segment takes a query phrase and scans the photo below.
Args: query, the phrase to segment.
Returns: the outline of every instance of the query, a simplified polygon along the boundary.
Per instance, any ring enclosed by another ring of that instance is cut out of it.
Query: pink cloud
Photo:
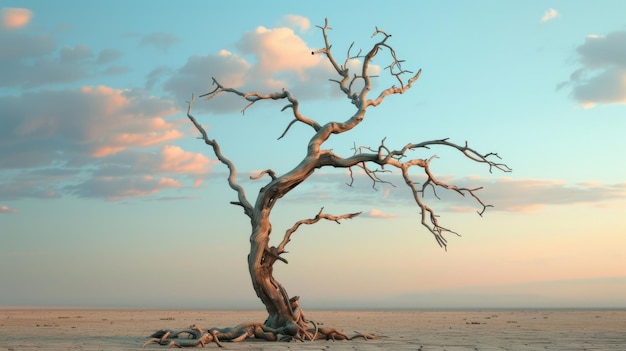
[[[198,153],[188,152],[177,146],[167,145],[162,148],[161,153],[162,163],[160,167],[162,171],[171,173],[188,174],[194,174],[207,173],[211,165],[215,163],[202,154]]]
[[[145,147],[170,141],[182,138],[184,135],[181,131],[173,129],[172,130],[145,132],[147,133],[122,133],[111,137],[110,140],[114,145],[103,145],[98,147],[92,152],[92,156],[97,158],[104,157],[120,152],[130,147]],[[150,129],[147,126],[146,129]]]
[[[12,209],[5,205],[1,205],[3,206],[0,206],[0,214],[14,214],[18,212],[18,210]]]
[[[246,33],[238,45],[245,54],[252,53],[256,55],[259,62],[258,74],[262,72],[270,76],[279,71],[291,71],[296,72],[302,75],[305,69],[319,65],[322,61],[319,55],[311,55],[311,50],[301,38],[294,33],[292,29],[283,27],[281,28],[269,29],[260,25],[255,31]]]
[[[173,124],[164,120],[164,116],[173,114],[178,111],[170,106],[160,110],[154,111],[155,113],[148,116],[137,104],[137,98],[126,91],[105,86],[94,87],[90,86],[81,87],[81,93],[91,99],[93,104],[99,111],[99,116],[91,118],[90,123],[85,125],[84,136],[87,142],[91,142],[93,146],[91,156],[99,158],[109,156],[132,147],[146,147],[163,143],[182,138],[184,134],[175,128]]]
[[[151,176],[144,176],[140,178],[133,184],[124,188],[119,188],[107,197],[108,200],[113,201],[117,201],[126,198],[147,196],[148,195],[154,194],[164,189],[182,187],[181,183],[171,178],[160,178],[156,179]],[[111,183],[117,183],[117,179],[111,179]]]
[[[544,205],[542,204],[522,204],[518,205],[510,205],[503,209],[506,211],[515,212],[523,212],[527,213],[534,212],[538,211],[544,207]]]
[[[96,158],[100,158],[112,155],[122,151],[126,149],[126,147],[124,146],[99,146],[93,150],[91,154],[91,156]]]
[[[4,28],[15,29],[23,27],[27,25],[30,21],[32,17],[32,11],[25,8],[2,8],[2,24]]]
[[[388,219],[394,218],[397,216],[394,214],[389,214],[377,209],[373,209],[364,215],[367,217],[375,218],[379,218]]]

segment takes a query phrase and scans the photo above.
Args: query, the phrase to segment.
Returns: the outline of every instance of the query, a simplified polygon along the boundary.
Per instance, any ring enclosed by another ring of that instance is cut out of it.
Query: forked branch
[[[280,92],[276,92],[267,94],[262,94],[258,92],[243,92],[237,89],[225,87],[214,78],[212,78],[213,84],[215,88],[213,91],[199,96],[204,97],[207,101],[224,92],[231,93],[239,96],[249,102],[241,111],[243,113],[255,103],[261,100],[279,100],[286,99],[289,103],[280,110],[283,111],[290,108],[292,111],[295,119],[289,124],[279,139],[283,137],[293,123],[298,121],[310,126],[317,132],[321,127],[318,122],[303,115],[299,110],[299,102],[288,90],[284,89]]]

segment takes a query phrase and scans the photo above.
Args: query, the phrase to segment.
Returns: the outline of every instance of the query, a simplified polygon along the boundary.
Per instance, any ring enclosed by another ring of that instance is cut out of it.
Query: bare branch
[[[218,160],[228,167],[229,171],[228,183],[231,188],[237,192],[239,201],[231,203],[241,206],[244,210],[244,212],[248,217],[252,218],[253,214],[253,206],[247,201],[244,188],[237,183],[236,178],[237,173],[235,165],[221,153],[221,149],[217,141],[209,139],[206,130],[200,125],[192,114],[192,107],[195,100],[194,96],[192,95],[191,101],[188,101],[188,108],[187,115],[196,128],[201,134],[205,144],[211,146]]]
[[[291,127],[294,124],[299,120],[295,119],[291,121],[283,132],[277,139],[279,140],[283,138]]]
[[[388,184],[394,187],[396,186],[391,183],[383,180],[378,177],[377,173],[389,173],[389,170],[379,169],[375,169],[373,170],[369,168],[366,162],[361,162],[354,165],[361,168],[365,173],[372,181],[372,188],[376,191],[376,183],[383,183]],[[356,143],[353,148],[355,155],[362,153],[363,149],[367,150],[372,151],[371,148],[364,146],[356,147]],[[353,174],[352,167],[349,167],[350,181],[347,185],[352,186],[354,179]]]
[[[382,166],[392,166],[402,170],[402,174],[406,184],[410,188],[416,203],[421,211],[422,223],[435,237],[439,245],[446,247],[445,231],[458,235],[456,232],[442,226],[438,221],[438,217],[432,208],[426,205],[423,201],[424,190],[428,187],[432,187],[437,199],[436,187],[453,191],[463,196],[469,194],[480,204],[481,208],[477,213],[482,216],[488,207],[493,207],[484,203],[477,193],[481,188],[468,188],[451,185],[437,179],[430,170],[429,163],[438,156],[432,156],[428,159],[422,159],[416,158],[403,161],[407,156],[407,152],[422,148],[428,149],[436,144],[456,149],[471,160],[480,163],[488,164],[490,172],[494,168],[506,172],[512,171],[507,165],[492,161],[493,156],[499,158],[498,154],[492,153],[482,154],[465,144],[465,146],[461,146],[444,139],[428,141],[407,145],[400,150],[390,151],[383,138],[379,147],[375,150],[369,147],[354,147],[354,156],[347,158],[343,158],[330,151],[325,152],[324,165],[329,165],[338,168],[349,168],[350,175],[350,187],[355,179],[351,167],[356,166],[363,168],[374,182],[385,182],[378,178],[377,172],[369,170],[366,163],[374,163]],[[427,179],[420,189],[411,179],[408,170],[415,166],[423,168]],[[372,152],[370,153],[362,152],[365,150]]]
[[[269,169],[259,172],[256,176],[250,176],[250,179],[254,180],[256,179],[260,179],[264,174],[268,174],[271,178],[273,180],[277,179],[276,178],[275,172],[273,170]]]
[[[278,247],[276,251],[278,256],[285,251],[283,250],[290,240],[291,235],[303,224],[309,225],[314,224],[323,219],[336,222],[336,223],[340,224],[340,220],[345,219],[350,219],[354,217],[359,216],[362,212],[353,213],[349,213],[338,216],[323,213],[323,206],[318,213],[314,218],[306,219],[301,220],[295,223],[291,228],[287,230],[282,241]]]
[[[285,99],[289,101],[289,104],[282,108],[281,112],[291,107],[292,113],[296,120],[312,127],[317,132],[321,127],[317,122],[301,114],[299,110],[299,102],[288,90],[284,89],[280,92],[269,93],[267,94],[262,94],[258,92],[243,92],[237,89],[224,87],[213,77],[213,84],[217,87],[212,91],[202,95],[207,100],[211,99],[217,95],[224,92],[237,95],[249,102],[241,111],[243,113],[255,103],[261,100],[278,100]],[[289,128],[288,126],[283,135],[286,133]],[[290,125],[294,123],[291,121]]]

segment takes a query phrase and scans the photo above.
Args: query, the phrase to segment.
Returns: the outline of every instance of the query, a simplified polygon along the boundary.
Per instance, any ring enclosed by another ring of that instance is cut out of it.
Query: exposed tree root
[[[378,336],[367,333],[362,333],[355,331],[353,335],[349,335],[337,328],[325,327],[318,327],[317,323],[311,322],[315,328],[304,329],[300,329],[293,335],[283,333],[290,328],[271,328],[259,322],[246,322],[233,327],[218,328],[214,327],[205,331],[195,324],[186,329],[180,330],[159,330],[149,336],[149,340],[143,344],[143,348],[151,344],[158,344],[169,348],[176,347],[178,348],[204,346],[213,342],[222,348],[223,346],[220,341],[235,342],[240,342],[250,338],[255,339],[260,339],[268,341],[299,341],[330,340],[334,341],[339,340],[352,340],[358,338],[362,338],[366,340],[379,338]]]

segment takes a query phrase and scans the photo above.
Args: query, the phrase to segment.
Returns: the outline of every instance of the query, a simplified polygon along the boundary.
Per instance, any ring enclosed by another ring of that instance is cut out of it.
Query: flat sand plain
[[[250,340],[239,343],[224,343],[225,350],[335,350],[339,351],[366,350],[481,350],[626,350],[626,310],[513,310],[457,311],[332,311],[308,310],[307,317],[328,326],[342,329],[350,334],[354,331],[373,333],[381,337],[374,340],[296,342],[280,343]],[[113,310],[51,309],[6,309],[0,309],[0,350],[140,350],[148,335],[159,329],[182,329],[196,323],[204,328],[219,326],[231,326],[247,321],[263,321],[266,316],[264,311],[227,311]],[[155,344],[146,346],[145,350],[158,350],[166,347]],[[214,343],[206,348],[219,349]]]

